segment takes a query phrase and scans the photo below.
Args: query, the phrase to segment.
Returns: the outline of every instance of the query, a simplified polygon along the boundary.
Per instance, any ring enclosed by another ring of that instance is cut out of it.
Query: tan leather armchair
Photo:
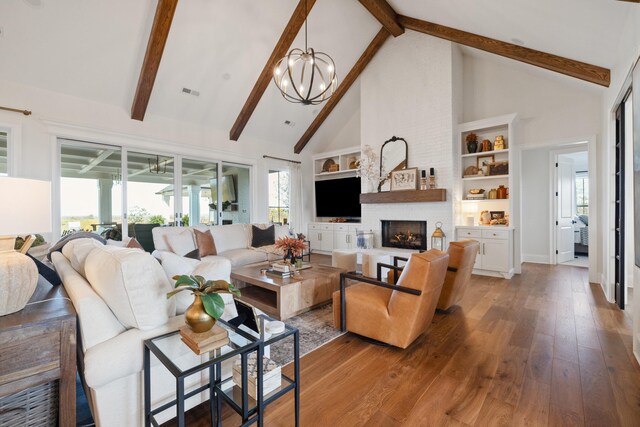
[[[449,262],[441,294],[438,301],[437,308],[441,310],[448,310],[451,306],[455,305],[463,298],[467,285],[468,285],[479,248],[479,242],[474,240],[458,241],[450,242],[447,253],[449,254]]]
[[[449,255],[444,252],[433,249],[428,252],[413,254],[405,266],[396,286],[350,273],[341,273],[341,291],[333,293],[334,320],[336,325],[340,325],[342,331],[348,331],[399,347],[406,348],[419,336],[427,330],[432,320],[444,281],[448,263]],[[345,281],[348,279],[361,282],[345,288]]]

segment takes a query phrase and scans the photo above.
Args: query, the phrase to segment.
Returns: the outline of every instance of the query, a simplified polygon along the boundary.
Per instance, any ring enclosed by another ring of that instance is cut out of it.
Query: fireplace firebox
[[[426,235],[427,221],[407,221],[385,220],[381,220],[382,228],[382,247],[390,247],[419,250],[427,250],[427,239]]]

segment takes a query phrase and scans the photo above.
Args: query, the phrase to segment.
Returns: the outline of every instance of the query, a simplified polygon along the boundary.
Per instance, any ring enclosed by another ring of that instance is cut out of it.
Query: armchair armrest
[[[397,282],[398,277],[399,277],[397,273],[402,271],[404,267],[382,263],[377,263],[377,281],[382,281],[382,268],[386,268],[390,269],[394,271],[394,283]]]
[[[388,283],[368,278],[362,275],[351,273],[340,273],[340,328],[341,332],[346,332],[346,309],[345,286],[346,279],[352,279],[361,282],[409,294],[418,296],[422,295],[422,291],[406,287],[388,284]]]

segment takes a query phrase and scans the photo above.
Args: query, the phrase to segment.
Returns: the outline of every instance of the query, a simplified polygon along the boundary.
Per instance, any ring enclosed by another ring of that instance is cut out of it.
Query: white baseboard
[[[525,254],[522,254],[521,257],[522,258],[522,262],[537,263],[542,264],[550,264],[550,261],[548,255]]]

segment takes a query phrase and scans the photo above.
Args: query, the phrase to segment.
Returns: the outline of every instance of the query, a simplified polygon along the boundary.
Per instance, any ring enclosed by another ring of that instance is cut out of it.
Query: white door
[[[574,259],[574,234],[573,219],[575,211],[575,166],[573,160],[558,156],[557,167],[557,189],[556,206],[557,210],[556,223],[556,239],[557,263],[563,263]]]

